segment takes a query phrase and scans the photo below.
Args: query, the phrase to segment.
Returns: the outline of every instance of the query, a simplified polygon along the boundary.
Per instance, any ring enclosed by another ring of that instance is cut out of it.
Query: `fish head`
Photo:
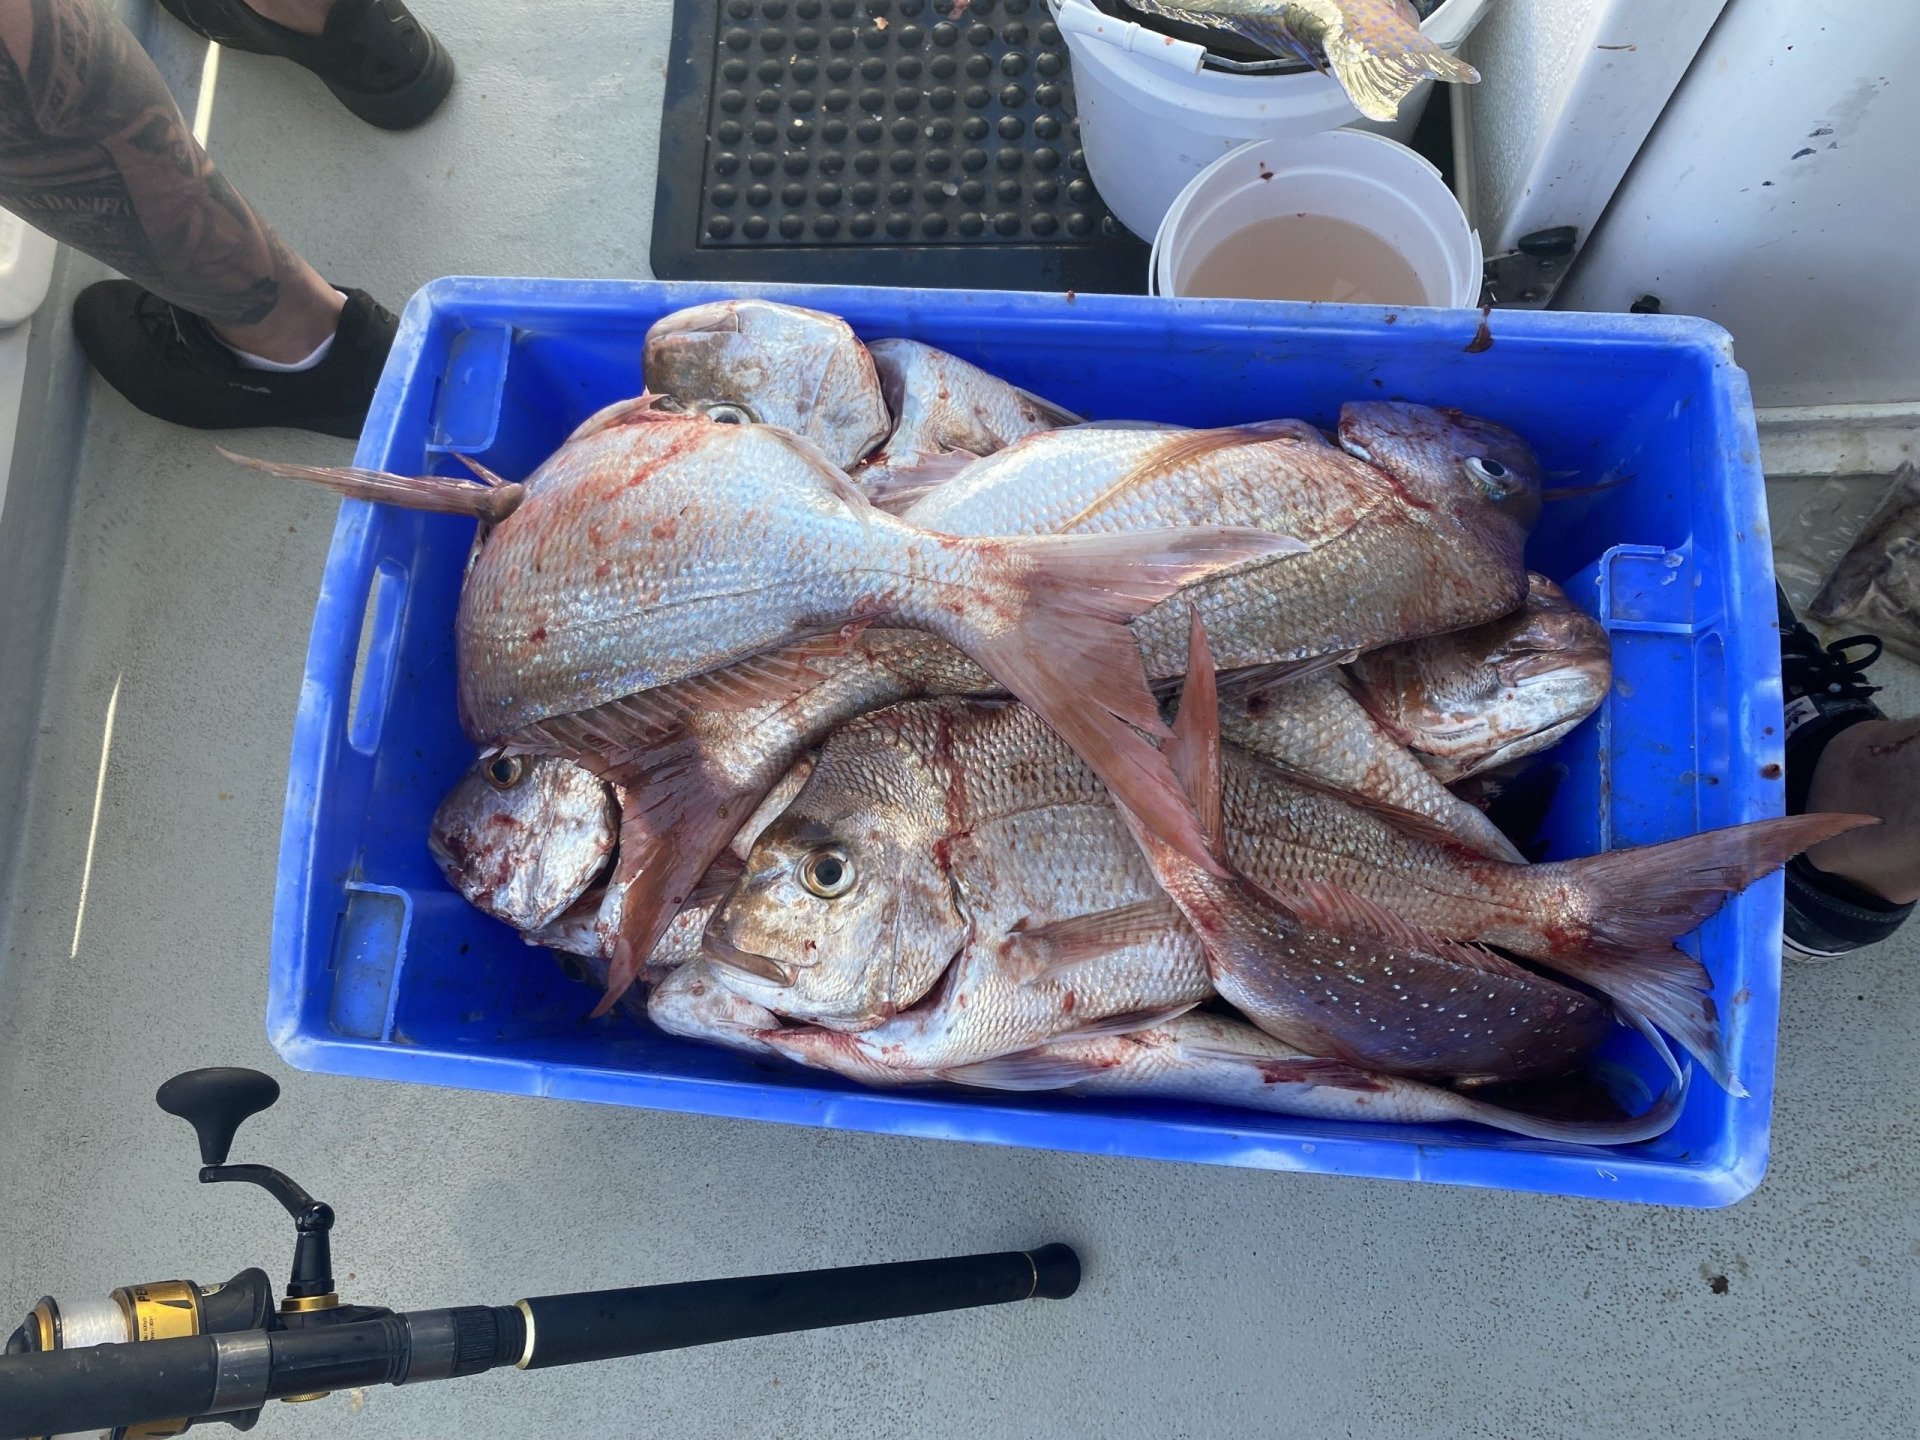
[[[1611,683],[1611,649],[1605,628],[1579,608],[1556,584],[1536,573],[1528,573],[1529,589],[1524,609],[1496,628],[1486,627],[1493,641],[1484,659],[1506,686],[1520,688],[1562,674],[1576,681],[1580,689],[1592,691],[1597,699]]]
[[[1491,748],[1470,766],[1476,772],[1532,754],[1556,741],[1600,705],[1612,682],[1610,642],[1604,627],[1573,604],[1559,588],[1538,575],[1529,575],[1529,596],[1525,608],[1507,621],[1481,628],[1491,642],[1475,659],[1490,673],[1496,699],[1483,716],[1488,732],[1480,743]]]
[[[1347,452],[1391,474],[1412,492],[1430,503],[1452,506],[1465,502],[1494,504],[1524,531],[1530,530],[1540,513],[1542,473],[1538,457],[1524,439],[1504,427],[1457,410],[1395,401],[1350,402],[1343,407],[1337,436]]]
[[[1530,573],[1527,602],[1513,614],[1483,625],[1399,645],[1362,657],[1355,667],[1368,706],[1405,744],[1424,755],[1431,773],[1446,784],[1548,749],[1601,703],[1612,681],[1610,645],[1605,629],[1544,577]]]
[[[926,995],[970,934],[971,924],[951,870],[941,786],[932,784],[925,759],[876,716],[842,729],[827,743],[792,804],[755,839],[742,875],[707,925],[706,949],[728,985],[784,1016],[850,1032],[874,1027]]]
[[[618,810],[611,787],[587,769],[563,758],[495,753],[481,756],[443,799],[429,827],[428,847],[451,885],[474,906],[519,929],[533,931],[555,920],[583,895],[606,867],[617,838]]]
[[[843,320],[820,312],[761,300],[730,300],[699,305],[665,316],[650,329],[644,342],[643,367],[648,388],[681,408],[726,424],[777,424],[815,443],[833,464],[845,470],[885,438],[890,422],[878,375],[866,349]]]

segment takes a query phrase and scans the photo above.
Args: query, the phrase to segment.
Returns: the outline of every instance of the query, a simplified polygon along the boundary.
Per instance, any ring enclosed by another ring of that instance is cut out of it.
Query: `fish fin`
[[[1224,855],[1224,828],[1220,771],[1221,749],[1218,696],[1215,665],[1198,607],[1191,607],[1187,672],[1178,712],[1165,752],[1193,810],[1209,853],[1217,859]]]
[[[1606,1120],[1568,1120],[1537,1116],[1460,1095],[1452,1096],[1459,1106],[1458,1118],[1530,1138],[1576,1144],[1599,1145],[1625,1145],[1653,1139],[1671,1129],[1683,1109],[1690,1086],[1691,1070],[1688,1066],[1649,1108],[1638,1115]]]
[[[1081,417],[1026,389],[1015,386],[1009,386],[1021,399],[1035,408],[1041,420],[1057,429],[1083,423]]]
[[[1389,33],[1363,39],[1347,25],[1333,27],[1323,40],[1328,66],[1356,108],[1369,118],[1382,122],[1397,119],[1401,102],[1421,81],[1429,78],[1451,83],[1472,84],[1480,79],[1477,69],[1449,54],[1413,25],[1395,26]]]
[[[1683,1075],[1682,1065],[1675,1055],[1663,1032],[1644,1015],[1633,1009],[1619,1006],[1616,1010],[1617,1018],[1635,1030],[1645,1038],[1672,1075],[1677,1078]]]
[[[497,488],[506,486],[509,482],[468,454],[455,451],[455,456],[475,477],[488,486]]]
[[[839,499],[864,520],[876,507],[874,503],[848,475],[834,467],[821,452],[819,457],[828,468],[821,474],[829,488]],[[802,440],[803,444],[811,446],[813,442]]]
[[[1376,1092],[1389,1088],[1389,1082],[1380,1075],[1336,1059],[1301,1055],[1281,1056],[1235,1048],[1229,1043],[1217,1041],[1182,1041],[1181,1050],[1192,1058],[1218,1063],[1229,1063],[1257,1069],[1268,1084],[1296,1083],[1359,1091]]]
[[[1130,727],[1165,735],[1128,622],[1184,585],[1234,565],[1303,548],[1294,538],[1257,530],[1216,527],[1184,527],[1136,532],[973,541],[985,562],[1004,566],[1009,559],[1024,564],[1013,581],[1024,589],[1015,625],[990,628],[964,611],[942,630],[1061,735],[1153,834],[1204,865],[1211,865],[1193,815],[1178,790],[1165,756]]]
[[[1029,1092],[1057,1090],[1087,1081],[1121,1063],[1121,1056],[1102,1057],[1057,1051],[1047,1045],[1020,1052],[942,1069],[939,1078],[950,1082],[990,1090]]]
[[[745,862],[730,851],[725,851],[712,861],[688,895],[685,904],[691,906],[700,906],[720,899],[729,891],[745,871]]]
[[[1615,851],[1541,867],[1577,888],[1585,900],[1586,933],[1571,943],[1554,946],[1539,959],[1607,994],[1616,1004],[1659,1025],[1701,1062],[1716,1081],[1737,1097],[1746,1093],[1731,1071],[1719,1031],[1717,1010],[1706,992],[1712,984],[1703,967],[1673,943],[1719,910],[1728,896],[1778,868],[1794,855],[1833,836],[1878,821],[1859,815],[1805,814],[1714,830],[1665,843]]]
[[[907,381],[906,368],[920,351],[934,349],[920,342],[898,337],[883,337],[866,343],[866,349],[878,379],[883,400],[897,430],[907,399]],[[896,356],[896,351],[905,352]]]
[[[890,514],[902,517],[908,516],[912,508],[938,488],[938,484],[910,484],[898,488],[880,487],[868,492],[870,501],[876,508]]]
[[[1316,428],[1297,420],[1276,420],[1239,426],[1181,432],[1153,447],[1130,468],[1091,499],[1080,511],[1053,527],[1057,533],[1069,533],[1091,516],[1110,506],[1115,498],[1175,470],[1192,465],[1217,452],[1284,439],[1308,440],[1323,447],[1327,444]]]
[[[1008,958],[1019,972],[1023,984],[1033,983],[1085,962],[1164,935],[1167,930],[1185,928],[1178,908],[1162,895],[1128,905],[1031,926],[1024,919],[1010,930]]]
[[[852,511],[864,521],[870,517],[875,507],[865,492],[810,438],[780,427],[768,427],[774,435],[808,465],[828,488]]]
[[[1052,1036],[1053,1043],[1114,1037],[1164,1025],[1191,1011],[1201,1002],[1196,1000],[1174,1005],[1140,1009],[1107,1016]]]
[[[756,793],[727,788],[702,766],[700,749],[691,737],[680,737],[636,756],[609,773],[608,778],[619,787],[623,804],[612,885],[625,885],[605,994],[594,1014],[603,1014],[626,990],[680,909],[697,893],[706,874],[759,801]]]
[[[1299,667],[1310,662],[1290,661],[1254,665],[1230,669],[1217,677],[1218,694],[1222,703],[1234,702],[1243,703],[1256,696],[1278,689],[1303,674]],[[1348,663],[1344,655],[1327,657],[1330,665],[1335,667]],[[1329,668],[1323,664],[1316,668]]]
[[[1367,935],[1402,948],[1425,952],[1481,972],[1538,982],[1538,977],[1512,961],[1480,945],[1438,938],[1370,899],[1327,880],[1309,880],[1295,887],[1268,890],[1278,902],[1310,925],[1337,932]]]
[[[510,735],[504,749],[532,752],[562,750],[605,776],[641,759],[652,747],[678,734],[689,715],[705,712],[740,712],[809,692],[826,677],[817,662],[844,655],[858,633],[850,627],[660,687],[635,693],[585,710],[537,721]]]
[[[659,409],[664,396],[644,390],[640,395],[620,400],[603,407],[586,418],[569,434],[563,446],[620,426],[656,419],[690,419],[682,412]]]
[[[350,498],[432,512],[471,516],[493,525],[517,510],[526,493],[520,484],[484,485],[468,479],[428,475],[411,477],[355,467],[325,467],[258,459],[215,447],[224,458],[266,474],[317,484]]]
[[[905,516],[925,496],[961,473],[982,457],[970,451],[955,449],[937,453],[912,456],[903,463],[883,463],[869,466],[854,477],[871,504],[892,514]]]
[[[1220,681],[1222,697],[1229,699],[1244,699],[1329,670],[1336,670],[1358,657],[1360,651],[1351,650],[1239,668],[1229,672]]]

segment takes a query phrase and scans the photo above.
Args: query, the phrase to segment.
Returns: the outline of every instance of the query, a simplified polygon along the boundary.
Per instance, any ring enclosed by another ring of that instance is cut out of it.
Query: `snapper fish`
[[[461,589],[455,639],[460,717],[473,740],[500,750],[574,757],[618,783],[632,755],[687,712],[746,708],[814,682],[811,664],[871,624],[923,629],[963,651],[1007,690],[1041,711],[1143,815],[1164,817],[1178,846],[1199,844],[1153,737],[1165,733],[1128,622],[1196,578],[1305,548],[1272,531],[1205,526],[1075,536],[961,537],[933,532],[876,509],[812,444],[777,426],[718,424],[703,416],[663,413],[646,395],[595,414],[522,484],[247,461],[256,468],[324,484],[352,496],[474,516],[487,524]],[[630,981],[686,892],[675,885],[652,906],[628,906],[602,1012]],[[653,852],[623,841],[616,882],[639,879]]]

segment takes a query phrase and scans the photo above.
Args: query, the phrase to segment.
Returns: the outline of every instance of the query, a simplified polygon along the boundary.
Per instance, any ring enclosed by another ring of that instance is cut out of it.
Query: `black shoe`
[[[204,320],[123,279],[90,285],[76,297],[73,314],[76,335],[84,352],[103,378],[137,408],[160,419],[201,430],[284,426],[352,439],[359,435],[397,328],[397,319],[361,291],[349,291],[333,344],[324,359],[310,370],[288,373],[249,369],[212,333]]]
[[[1833,738],[1855,724],[1886,717],[1870,697],[1879,689],[1867,683],[1863,673],[1879,659],[1883,646],[1878,636],[1856,635],[1824,646],[1794,614],[1783,592],[1778,594],[1783,689],[1786,702],[1785,776],[1787,813],[1804,814],[1818,761]],[[1916,906],[1895,905],[1841,877],[1820,870],[1802,854],[1786,866],[1785,942],[1789,952],[1803,958],[1831,958],[1888,939]]]
[[[319,37],[306,35],[262,18],[241,0],[160,0],[171,14],[204,37],[230,48],[289,59],[316,74],[343,105],[364,122],[389,130],[405,130],[426,121],[442,103],[454,82],[453,63],[435,37],[397,0],[337,0]]]

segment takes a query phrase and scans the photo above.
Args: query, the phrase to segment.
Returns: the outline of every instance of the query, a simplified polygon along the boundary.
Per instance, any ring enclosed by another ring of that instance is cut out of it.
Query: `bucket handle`
[[[1202,69],[1207,53],[1203,46],[1191,42],[1178,40],[1136,24],[1108,16],[1084,0],[1054,0],[1056,20],[1062,32],[1101,42],[1150,62],[1189,74],[1196,74]]]

